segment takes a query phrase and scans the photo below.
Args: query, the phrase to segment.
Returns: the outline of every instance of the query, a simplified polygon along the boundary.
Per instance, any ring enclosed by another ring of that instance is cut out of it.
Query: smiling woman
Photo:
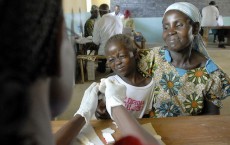
[[[166,117],[177,116],[192,115],[215,114],[219,114],[219,110],[222,106],[221,100],[224,99],[230,95],[230,81],[228,76],[212,61],[207,52],[199,33],[201,16],[198,9],[192,4],[185,2],[179,2],[171,5],[167,8],[164,14],[162,24],[163,28],[163,32],[162,36],[167,46],[146,50],[140,52],[140,58],[138,66],[143,75],[153,77],[156,84],[153,95],[154,101],[152,111],[153,117]]]

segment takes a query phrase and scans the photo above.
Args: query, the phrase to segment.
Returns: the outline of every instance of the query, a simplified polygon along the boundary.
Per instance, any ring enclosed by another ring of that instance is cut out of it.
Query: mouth
[[[173,37],[169,37],[167,41],[172,43],[178,40],[178,38]]]
[[[167,41],[168,45],[173,46],[177,45],[175,44],[178,43],[178,38],[172,37],[174,38],[171,38],[167,39]]]
[[[116,69],[117,71],[121,71],[126,67],[122,66],[117,66]]]

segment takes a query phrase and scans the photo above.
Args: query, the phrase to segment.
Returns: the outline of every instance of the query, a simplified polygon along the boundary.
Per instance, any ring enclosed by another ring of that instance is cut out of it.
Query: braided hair
[[[117,34],[115,35],[111,37],[110,37],[106,43],[105,47],[105,51],[108,50],[109,46],[114,43],[117,42],[118,42],[124,45],[126,49],[127,49],[135,54],[137,50],[137,48],[134,43],[134,42],[131,38],[130,36],[123,34]]]
[[[1,17],[0,28],[0,99],[0,113],[1,117],[0,122],[0,140],[1,144],[8,145],[16,144],[19,145],[34,145],[38,144],[33,139],[33,135],[21,134],[20,130],[28,115],[30,102],[29,101],[29,87],[38,79],[54,76],[58,76],[60,72],[59,67],[60,40],[59,36],[63,18],[61,0],[18,0],[14,1],[10,0],[0,0],[0,13]]]

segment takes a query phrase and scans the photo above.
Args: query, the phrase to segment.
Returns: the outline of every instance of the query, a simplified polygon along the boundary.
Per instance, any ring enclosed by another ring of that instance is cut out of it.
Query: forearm
[[[70,145],[72,141],[78,134],[84,125],[85,125],[86,121],[85,123],[85,118],[77,114],[60,129],[53,135],[55,135],[56,145]]]
[[[220,113],[220,111],[219,107],[216,106],[211,102],[205,99],[204,102],[204,107],[201,115],[219,115]]]
[[[130,115],[126,109],[122,106],[112,107],[112,114],[113,118],[121,132],[123,136],[125,136],[129,135],[133,136],[137,138],[144,144],[159,144],[154,137],[149,134],[148,132],[143,129],[134,117]]]

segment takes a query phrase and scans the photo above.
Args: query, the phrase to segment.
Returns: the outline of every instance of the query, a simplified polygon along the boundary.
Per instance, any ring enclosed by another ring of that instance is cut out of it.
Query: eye
[[[182,23],[178,23],[177,22],[176,27],[182,27],[184,25]]]
[[[119,59],[123,59],[127,57],[128,56],[124,54],[120,54],[122,55],[119,55]]]
[[[109,63],[113,63],[115,59],[113,58],[108,58],[108,61]]]
[[[167,25],[163,25],[163,30],[167,30],[169,26]]]

